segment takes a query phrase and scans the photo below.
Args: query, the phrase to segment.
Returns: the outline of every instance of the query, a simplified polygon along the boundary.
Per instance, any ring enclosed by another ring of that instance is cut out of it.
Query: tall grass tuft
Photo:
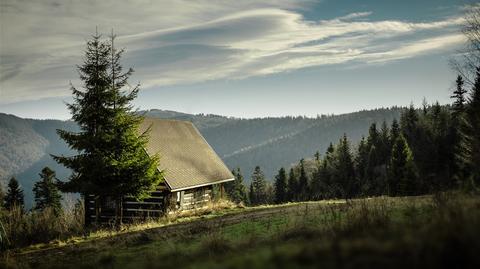
[[[74,235],[79,235],[84,231],[83,224],[84,218],[83,209],[83,205],[79,204],[73,207],[65,209],[59,216],[55,215],[53,210],[49,208],[39,211],[24,212],[23,208],[19,207],[15,207],[10,210],[0,210],[0,248],[4,250],[8,249],[24,247],[32,244],[43,243],[58,239],[63,240]]]

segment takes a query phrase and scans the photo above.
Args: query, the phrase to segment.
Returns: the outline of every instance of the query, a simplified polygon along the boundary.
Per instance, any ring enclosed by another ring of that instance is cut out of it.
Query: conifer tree
[[[409,108],[403,113],[402,113],[400,122],[401,124],[401,130],[404,137],[408,141],[412,140],[413,141],[417,136],[418,138],[418,123],[419,119],[418,114],[413,105],[412,103]]]
[[[256,205],[256,198],[254,186],[252,181],[249,186],[249,190],[248,194],[249,200],[248,198],[249,204],[250,205]]]
[[[299,199],[300,201],[304,201],[308,199],[308,192],[309,188],[308,183],[308,178],[305,169],[305,163],[304,159],[301,159],[300,162],[300,174],[298,180],[298,193]]]
[[[253,173],[251,177],[251,188],[252,192],[251,197],[251,203],[254,205],[262,204],[266,204],[267,202],[267,194],[266,189],[267,185],[265,177],[259,166],[256,166]]]
[[[285,169],[282,167],[278,172],[278,173],[275,177],[275,203],[280,204],[278,203],[283,203],[287,201],[287,178]]]
[[[358,185],[355,178],[354,164],[350,149],[350,145],[348,140],[346,134],[344,134],[336,148],[335,159],[335,170],[334,175],[335,181],[339,184],[340,188],[340,196],[347,199],[351,198],[358,193]]]
[[[389,195],[393,196],[402,195],[415,195],[418,187],[415,163],[413,161],[413,155],[411,151],[405,138],[401,134],[395,142],[392,150],[392,154],[390,162],[389,171],[389,185],[388,183],[389,191]]]
[[[465,95],[467,94],[467,90],[464,87],[464,82],[462,76],[458,75],[457,77],[456,84],[456,88],[454,91],[452,96],[450,96],[454,101],[451,108],[453,117],[456,118],[461,117],[465,112],[465,106],[466,100]]]
[[[382,124],[380,131],[379,138],[379,164],[383,166],[384,170],[387,163],[388,163],[389,159],[390,150],[391,146],[390,141],[390,131],[386,122],[387,121],[383,121]]]
[[[9,182],[7,192],[4,199],[4,205],[7,210],[11,210],[15,208],[19,208],[23,211],[24,203],[24,193],[15,177],[12,177]]]
[[[324,159],[321,166],[321,170],[319,172],[321,178],[321,182],[320,186],[321,190],[321,195],[324,199],[329,198],[333,198],[337,197],[338,189],[338,185],[334,181],[333,177],[335,170],[335,149],[332,143],[330,143],[326,151]]]
[[[470,176],[474,185],[480,186],[480,66],[476,70],[476,75],[475,82],[472,89],[469,99],[468,106],[466,110],[466,116],[468,125],[466,137],[466,141],[467,159],[468,167],[470,171]]]
[[[453,157],[454,161],[452,174],[458,186],[468,177],[468,170],[467,166],[468,162],[468,155],[469,151],[467,143],[468,131],[468,127],[469,127],[466,116],[466,111],[467,101],[465,96],[467,92],[464,88],[464,82],[462,76],[458,75],[456,82],[456,88],[451,97],[454,101],[451,107],[452,123],[450,133],[452,137],[453,149]]]
[[[360,184],[360,190],[359,190],[361,194],[368,195],[369,190],[367,186],[367,182],[366,173],[368,162],[369,157],[369,153],[367,150],[367,146],[366,142],[365,137],[362,136],[362,138],[359,143],[356,156],[355,159],[355,168],[356,174],[358,181]]]
[[[120,60],[123,50],[117,51],[114,46],[114,35],[109,43],[100,41],[101,36],[97,34],[88,42],[83,64],[78,67],[83,86],[81,90],[71,86],[75,101],[68,105],[72,118],[80,126],[80,132],[76,133],[58,129],[58,134],[73,149],[80,153],[71,157],[62,156],[53,156],[55,160],[74,171],[68,181],[60,184],[62,191],[71,192],[78,192],[83,195],[94,194],[96,201],[96,215],[98,220],[99,214],[98,206],[103,198],[110,197],[116,201],[116,209],[117,223],[122,221],[122,197],[131,196],[140,199],[148,196],[150,191],[154,189],[163,179],[161,172],[157,170],[158,160],[156,156],[147,157],[144,149],[147,142],[147,133],[139,135],[137,130],[143,118],[133,111],[131,103],[137,96],[139,89],[138,85],[128,93],[123,90],[133,70],[122,71]]]
[[[55,172],[48,167],[44,167],[39,175],[41,180],[35,183],[33,190],[35,199],[35,209],[41,211],[47,208],[51,208],[56,216],[60,215],[62,210],[61,201],[62,198],[57,187],[54,182],[55,178]]]
[[[245,186],[243,183],[243,176],[241,173],[240,168],[235,169],[231,171],[234,176],[235,180],[227,183],[225,187],[227,194],[230,198],[230,199],[236,203],[247,203],[247,194]]]
[[[287,197],[289,202],[290,201],[291,202],[296,200],[298,195],[298,184],[296,176],[292,167],[289,172],[288,183],[288,187],[287,189],[288,193]]]
[[[394,119],[391,126],[390,131],[390,136],[389,134],[390,142],[389,140],[390,148],[390,154],[394,143],[399,136],[401,131],[397,120],[395,119]]]

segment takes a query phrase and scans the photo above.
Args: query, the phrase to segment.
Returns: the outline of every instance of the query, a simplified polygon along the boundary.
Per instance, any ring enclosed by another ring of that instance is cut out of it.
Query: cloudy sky
[[[449,59],[463,47],[465,41],[459,30],[463,22],[462,15],[466,7],[477,1],[465,0],[304,0],[235,1],[205,0],[104,0],[100,1],[48,0],[0,0],[0,111],[24,117],[69,119],[64,102],[71,102],[69,82],[81,87],[75,67],[82,62],[82,53],[86,41],[97,27],[100,33],[109,34],[113,28],[118,36],[117,45],[126,49],[123,63],[136,69],[130,84],[141,83],[142,90],[134,105],[141,109],[159,108],[194,113],[211,113],[241,117],[260,117],[265,116],[335,114],[395,105],[420,104],[424,97],[429,101],[447,103],[455,76],[448,64]]]

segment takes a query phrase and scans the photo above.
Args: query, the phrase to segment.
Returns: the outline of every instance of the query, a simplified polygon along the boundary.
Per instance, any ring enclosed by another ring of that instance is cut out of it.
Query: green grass
[[[156,268],[263,268],[267,267],[286,268],[370,268],[375,267],[402,268],[406,267],[479,268],[480,238],[480,201],[478,197],[455,194],[443,194],[434,197],[380,198],[368,199],[336,204],[317,202],[290,205],[286,207],[267,207],[243,209],[194,221],[183,227],[172,226],[167,230],[158,228],[79,243],[58,249],[4,256],[4,265],[14,268],[63,268],[67,267],[84,268]],[[231,220],[243,216],[247,218]]]

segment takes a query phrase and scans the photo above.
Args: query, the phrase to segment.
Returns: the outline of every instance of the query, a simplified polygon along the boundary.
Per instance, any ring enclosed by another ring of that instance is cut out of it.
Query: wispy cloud
[[[0,102],[4,103],[35,98],[68,95],[68,81],[77,79],[73,66],[80,62],[84,39],[98,24],[101,30],[114,28],[120,33],[119,44],[127,48],[126,64],[134,66],[137,71],[135,79],[140,80],[144,88],[221,79],[237,79],[290,71],[308,67],[356,62],[369,64],[382,63],[407,58],[451,48],[463,42],[463,38],[456,29],[464,20],[456,17],[430,22],[414,22],[390,20],[373,21],[368,19],[373,13],[366,11],[349,14],[329,20],[310,21],[301,16],[301,11],[308,8],[311,1],[263,1],[262,5],[254,1],[175,1],[167,3],[159,0],[156,5],[137,0],[130,0],[121,5],[114,1],[102,1],[86,4],[73,3],[67,5],[50,1],[36,1],[32,4],[23,1],[15,2],[3,1],[1,24],[10,26],[2,28],[0,47],[1,97]]]

